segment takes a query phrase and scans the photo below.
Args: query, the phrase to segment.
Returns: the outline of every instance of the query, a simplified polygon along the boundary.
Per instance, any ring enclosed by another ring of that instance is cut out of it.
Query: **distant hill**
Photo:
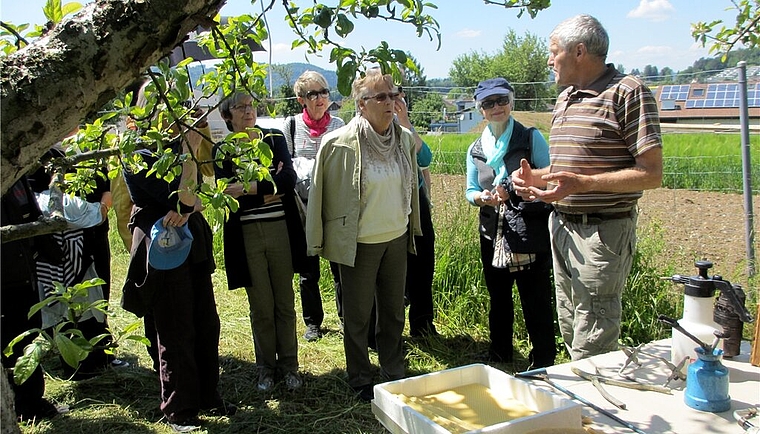
[[[274,71],[272,83],[275,90],[279,89],[284,84],[288,84],[292,86],[297,78],[304,72],[308,70],[312,70],[320,73],[326,78],[329,88],[333,90],[337,90],[337,72],[326,70],[317,66],[306,63],[290,63],[288,64],[276,64],[272,66]],[[276,71],[281,67],[289,68],[289,77],[284,76]],[[267,79],[266,84],[269,89],[269,80]]]
[[[308,70],[312,70],[321,73],[326,79],[331,90],[337,90],[337,72],[326,70],[317,66],[305,63],[291,63],[283,65],[274,64],[272,69],[276,72],[273,75],[272,84],[275,90],[279,89],[284,84],[288,84],[292,86],[297,78],[304,72]],[[188,65],[188,69],[192,82],[195,83],[201,75],[214,67],[197,61]],[[287,67],[289,77],[277,72],[278,68]],[[269,81],[267,77],[266,84],[268,90],[269,88]]]

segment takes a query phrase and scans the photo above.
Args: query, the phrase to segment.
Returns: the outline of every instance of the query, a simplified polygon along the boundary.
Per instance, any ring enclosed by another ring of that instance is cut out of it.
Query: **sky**
[[[534,20],[526,13],[518,19],[516,10],[486,4],[481,0],[428,0],[439,7],[428,12],[439,22],[442,39],[441,48],[436,52],[437,43],[431,41],[424,35],[418,39],[413,26],[374,20],[359,19],[353,32],[343,42],[351,48],[374,48],[384,39],[391,46],[411,53],[418,60],[427,79],[447,77],[450,66],[458,56],[474,52],[492,55],[500,51],[505,36],[511,28],[519,38],[529,33],[544,40],[548,47],[548,35],[557,24],[566,18],[582,13],[593,15],[604,25],[610,37],[610,47],[607,61],[616,65],[622,64],[628,73],[633,69],[642,70],[648,65],[680,71],[690,66],[699,58],[708,56],[708,48],[702,48],[692,38],[690,28],[692,23],[721,19],[730,25],[734,24],[736,15],[729,0],[555,0],[549,8],[540,12]],[[320,57],[312,55],[306,58],[303,50],[291,50],[290,45],[295,36],[285,23],[281,2],[275,1],[275,14],[269,14],[271,46],[265,41],[266,53],[257,54],[257,61],[275,63],[305,62],[334,71],[326,56]],[[45,0],[0,0],[0,19],[14,23],[41,23],[45,20],[42,11]],[[249,0],[228,0],[222,11],[222,15],[254,14],[262,9],[258,2],[252,6]],[[297,0],[304,7],[313,4],[311,0]],[[89,0],[78,0],[85,4]],[[337,3],[329,0],[325,3]]]

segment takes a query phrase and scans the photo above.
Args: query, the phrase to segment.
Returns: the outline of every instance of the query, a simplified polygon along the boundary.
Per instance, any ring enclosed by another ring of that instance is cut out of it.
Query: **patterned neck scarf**
[[[325,112],[324,116],[321,119],[317,120],[312,119],[309,115],[308,111],[305,107],[303,110],[303,120],[305,124],[309,127],[309,133],[311,137],[318,137],[325,133],[329,124],[330,124],[331,118],[329,112]]]
[[[388,129],[384,134],[378,134],[372,127],[368,120],[361,116],[357,116],[351,121],[360,124],[358,129],[362,154],[362,164],[382,165],[397,164],[402,176],[402,192],[404,199],[404,209],[410,209],[413,183],[411,166],[401,146],[400,139],[392,123]],[[366,181],[362,178],[362,185]]]

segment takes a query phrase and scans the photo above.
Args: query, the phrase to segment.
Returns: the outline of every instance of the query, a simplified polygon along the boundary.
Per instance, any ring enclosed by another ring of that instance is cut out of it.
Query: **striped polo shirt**
[[[559,95],[554,109],[549,141],[551,165],[550,172],[566,171],[586,175],[615,171],[633,167],[636,157],[651,149],[662,146],[658,109],[653,94],[638,78],[619,73],[612,64],[608,64],[606,72],[586,89],[567,88]],[[554,204],[558,211],[572,213],[614,212],[634,208],[643,191],[623,193],[589,192],[570,195]]]

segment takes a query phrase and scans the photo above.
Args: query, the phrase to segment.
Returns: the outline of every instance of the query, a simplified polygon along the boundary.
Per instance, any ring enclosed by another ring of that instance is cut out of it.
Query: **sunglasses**
[[[496,99],[486,100],[481,103],[481,107],[486,110],[492,109],[496,105],[504,107],[510,103],[510,96],[503,96]]]
[[[311,101],[317,100],[318,97],[328,98],[330,94],[330,90],[326,88],[324,88],[318,91],[314,90],[306,92],[306,93],[302,96]]]
[[[382,92],[384,93],[380,93],[373,96],[362,97],[363,101],[364,100],[374,99],[376,102],[381,103],[385,101],[386,101],[389,97],[391,101],[395,101],[400,95],[400,93],[396,92],[392,92],[388,93]]]

